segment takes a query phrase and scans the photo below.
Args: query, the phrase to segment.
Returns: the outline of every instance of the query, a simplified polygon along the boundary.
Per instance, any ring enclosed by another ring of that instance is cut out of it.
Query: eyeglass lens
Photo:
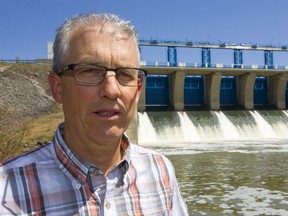
[[[99,84],[105,79],[107,71],[108,70],[104,67],[92,65],[76,65],[74,69],[74,71],[75,79],[79,81],[80,82],[91,84]],[[145,72],[138,69],[126,68],[118,68],[120,69],[116,69],[116,77],[119,83],[123,85],[130,86],[137,86],[143,83],[145,76]]]

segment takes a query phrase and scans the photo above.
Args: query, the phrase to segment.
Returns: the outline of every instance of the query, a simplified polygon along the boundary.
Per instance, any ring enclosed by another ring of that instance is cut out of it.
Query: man
[[[48,75],[48,82],[54,99],[63,105],[65,123],[60,124],[51,143],[39,149],[2,164],[0,171],[0,192],[1,202],[0,215],[106,215],[110,216],[119,215],[187,215],[187,209],[180,194],[173,167],[167,158],[157,153],[132,144],[124,133],[128,127],[136,111],[140,93],[147,72],[139,68],[140,59],[135,28],[127,21],[122,20],[115,15],[90,13],[82,15],[67,21],[58,29],[54,45],[53,72]]]

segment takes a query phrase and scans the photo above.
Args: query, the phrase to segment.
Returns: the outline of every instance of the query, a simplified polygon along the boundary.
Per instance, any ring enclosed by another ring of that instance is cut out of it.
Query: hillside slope
[[[35,117],[46,113],[50,113],[55,104],[54,100],[51,96],[49,88],[47,82],[47,76],[50,70],[51,65],[38,64],[16,64],[9,67],[0,68],[0,108],[12,110],[24,116],[29,117]]]

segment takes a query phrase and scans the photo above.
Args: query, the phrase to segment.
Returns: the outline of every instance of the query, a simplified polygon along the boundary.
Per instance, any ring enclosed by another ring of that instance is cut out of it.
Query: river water
[[[185,202],[187,203],[190,215],[252,215],[288,215],[288,111],[244,111],[202,112],[192,111],[190,112],[151,112],[138,114],[139,126],[139,144],[153,149],[164,154],[173,162]]]

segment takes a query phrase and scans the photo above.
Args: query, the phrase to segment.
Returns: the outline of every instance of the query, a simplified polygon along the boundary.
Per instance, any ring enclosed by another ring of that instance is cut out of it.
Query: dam
[[[165,142],[165,147],[168,143],[215,142],[228,140],[233,143],[237,139],[238,146],[241,140],[287,140],[287,134],[288,128],[287,123],[288,89],[287,85],[288,77],[288,64],[283,66],[275,65],[273,52],[287,52],[287,46],[278,46],[250,44],[208,43],[154,40],[144,40],[139,40],[139,47],[140,51],[147,46],[166,47],[167,55],[167,62],[161,62],[157,61],[149,62],[142,59],[140,66],[148,71],[148,75],[144,84],[138,105],[138,110],[134,122],[127,131],[133,142],[145,145],[152,145]],[[177,47],[192,49],[196,48],[201,49],[201,62],[196,63],[177,62]],[[211,53],[212,49],[228,49],[232,50],[234,61],[230,64],[211,64]],[[264,65],[251,64],[247,66],[243,59],[243,50],[251,52],[256,51],[263,52]],[[149,143],[145,138],[149,136]],[[277,123],[273,122],[277,118]]]
[[[164,106],[176,111],[182,111],[190,108],[205,107],[212,110],[219,110],[225,107],[238,107],[249,110],[260,107],[272,107],[276,109],[286,109],[288,102],[287,86],[288,72],[288,66],[280,66],[274,65],[274,59],[273,52],[287,52],[287,46],[281,46],[259,45],[253,44],[249,45],[221,43],[202,43],[174,41],[150,40],[139,40],[140,52],[142,47],[148,46],[167,47],[167,62],[153,62],[141,61],[141,67],[149,71],[140,100],[138,107],[138,111],[145,111],[147,107],[155,107]],[[177,57],[177,47],[193,49],[194,48],[201,49],[201,63],[194,63],[178,62]],[[228,49],[233,50],[233,57],[234,61],[229,64],[211,64],[211,49]],[[243,58],[243,50],[251,52],[255,51],[259,51],[263,52],[264,65],[245,65]]]

